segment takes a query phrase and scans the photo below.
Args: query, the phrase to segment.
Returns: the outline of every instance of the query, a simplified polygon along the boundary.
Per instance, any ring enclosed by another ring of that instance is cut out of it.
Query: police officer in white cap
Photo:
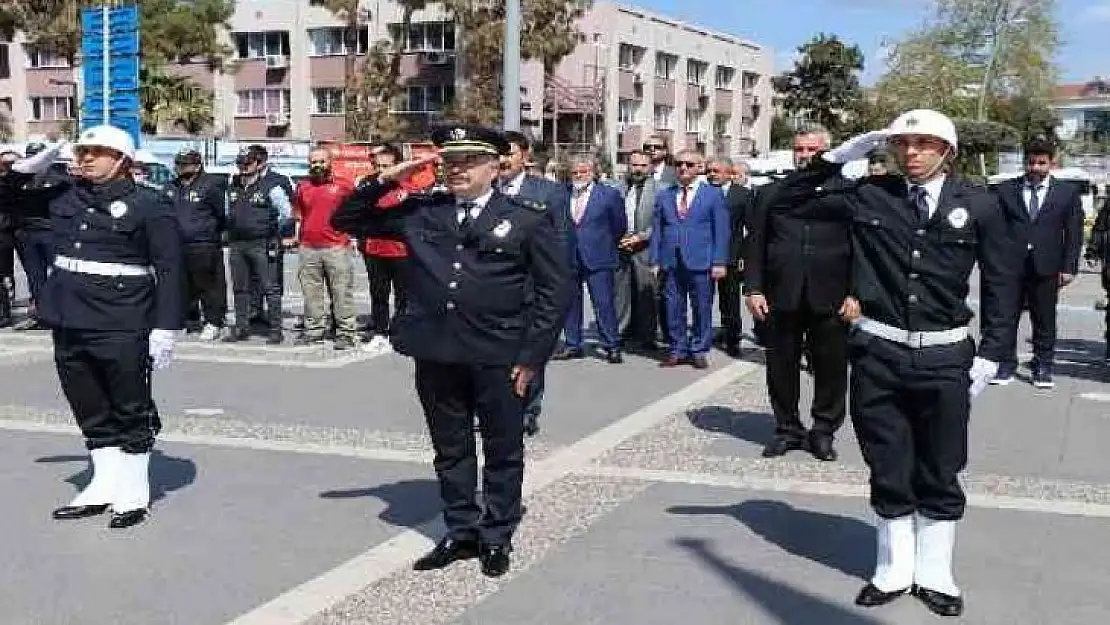
[[[55,520],[79,519],[112,511],[110,528],[124,528],[145,521],[150,498],[148,463],[160,422],[151,391],[151,370],[169,365],[176,332],[183,326],[183,266],[177,221],[167,198],[153,189],[136,184],[129,175],[136,149],[129,133],[111,126],[99,126],[83,131],[73,148],[82,175],[69,189],[48,205],[56,260],[38,301],[39,320],[53,330],[55,361],[61,385],[90,451],[93,479],[70,504],[54,511]]]
[[[858,136],[810,163],[814,179],[826,179],[830,171],[887,144],[905,175],[874,176],[814,190],[828,199],[815,210],[840,213],[853,222],[854,290],[844,315],[853,325],[851,336],[850,412],[864,458],[870,468],[871,504],[878,516],[875,574],[855,601],[862,606],[884,605],[909,591],[939,616],[959,616],[965,606],[951,569],[957,522],[964,515],[965,497],[957,476],[967,462],[967,431],[971,399],[985,388],[1006,352],[1006,333],[1018,287],[1013,245],[996,199],[985,188],[951,174],[950,166],[958,148],[955,126],[949,118],[932,110],[913,110],[898,117],[888,129]],[[971,271],[978,262],[981,276],[981,342],[977,349],[967,326],[974,315],[966,304]]]

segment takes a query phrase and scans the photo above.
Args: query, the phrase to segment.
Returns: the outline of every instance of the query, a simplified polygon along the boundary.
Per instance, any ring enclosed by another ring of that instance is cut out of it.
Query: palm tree
[[[159,69],[143,69],[141,81],[140,94],[143,132],[153,134],[169,126],[179,126],[191,134],[198,134],[212,124],[214,109],[212,94],[200,86],[187,76],[168,74]]]

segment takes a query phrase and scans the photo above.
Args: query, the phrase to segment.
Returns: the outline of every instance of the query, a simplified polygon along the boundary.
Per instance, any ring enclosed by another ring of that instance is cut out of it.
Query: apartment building
[[[546,77],[539,62],[527,63],[522,71],[522,123],[533,135],[570,153],[601,148],[619,163],[653,131],[668,135],[675,146],[699,147],[708,153],[738,156],[768,149],[770,121],[770,81],[773,53],[760,45],[628,6],[599,1],[577,24],[581,32],[579,47]],[[210,136],[241,140],[301,141],[342,138],[346,25],[314,0],[239,0],[226,39],[233,52],[226,69],[214,71],[202,63],[173,66],[172,71],[187,75],[214,93],[215,117]],[[388,0],[364,1],[359,14],[357,53],[363,56],[374,41],[402,37],[404,52],[401,70],[404,91],[394,106],[395,114],[409,116],[417,129],[441,120],[444,108],[453,98],[456,85],[456,28],[436,2],[414,14],[408,32],[401,32],[401,8]],[[0,106],[10,109],[16,141],[46,133],[75,118],[80,94],[79,73],[54,56],[31,48],[19,41],[0,46]]]

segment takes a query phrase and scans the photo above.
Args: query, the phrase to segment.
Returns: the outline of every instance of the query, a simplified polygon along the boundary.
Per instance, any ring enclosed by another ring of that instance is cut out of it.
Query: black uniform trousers
[[[232,277],[236,326],[241,331],[248,330],[251,310],[251,282],[257,280],[265,297],[267,308],[267,317],[271,330],[280,330],[282,319],[281,301],[282,293],[278,279],[281,269],[280,259],[283,254],[278,240],[257,239],[253,240],[234,240],[229,243],[229,263]]]
[[[738,346],[741,342],[743,327],[743,319],[742,315],[743,307],[743,273],[734,264],[729,267],[725,278],[718,282],[718,306],[721,318],[723,332],[722,341],[726,346]]]
[[[51,229],[29,228],[16,231],[16,245],[20,260],[27,278],[32,300],[36,299],[45,282],[50,268],[54,260],[54,238]]]
[[[227,310],[227,293],[223,249],[218,243],[194,242],[184,246],[186,277],[186,297],[187,307],[190,312],[195,311],[199,303],[205,322],[220,328],[224,327]]]
[[[439,482],[448,536],[457,539],[478,539],[485,545],[508,546],[522,516],[521,498],[524,472],[523,400],[515,394],[510,376],[511,367],[504,365],[490,366],[442,363],[417,359],[415,368],[417,392],[424,411],[435,453],[434,466]],[[486,461],[482,470],[483,509],[477,501],[478,467],[473,417],[476,413]]]
[[[259,274],[252,274],[250,279],[249,302],[249,318],[259,318],[275,329],[280,329],[280,326],[276,327],[272,326],[274,314],[270,309],[270,300],[267,287],[263,283]],[[278,252],[272,260],[275,266],[274,271],[274,281],[279,294],[284,294],[284,251],[279,244]],[[281,311],[277,312],[277,319],[281,319]]]
[[[147,330],[104,331],[100,330],[54,329],[53,334],[55,364],[63,391],[90,450],[103,447],[121,447],[125,453],[134,454],[150,452],[161,424],[151,392],[151,363]]]
[[[370,306],[370,332],[388,337],[393,315],[390,308],[390,294],[394,296],[394,312],[403,308],[405,293],[400,280],[401,266],[407,259],[382,257],[365,254],[363,256],[368,279]]]
[[[14,232],[3,230],[0,234],[0,320],[7,320],[11,318],[15,286],[14,274],[16,249]]]
[[[851,339],[852,369],[850,386],[852,422],[865,460],[870,469],[871,505],[878,515],[885,518],[897,518],[916,512],[935,520],[947,521],[961,519],[967,502],[957,477],[967,463],[967,437],[970,408],[970,367],[976,350],[971,339],[952,345],[914,349],[857,331]]]
[[[810,367],[814,380],[814,396],[811,408],[813,421],[812,432],[832,436],[843,424],[846,413],[847,365],[846,326],[833,312],[817,312],[808,307],[792,311],[772,310],[767,323],[766,338],[767,385],[776,422],[776,435],[800,440],[806,431],[799,414],[801,363],[804,342],[812,348]]]
[[[1049,365],[1053,364],[1057,329],[1057,308],[1059,293],[1059,275],[1038,275],[1034,268],[1032,258],[1027,257],[1021,283],[1020,299],[1016,304],[1019,311],[1027,306],[1032,330],[1033,361],[1040,364]],[[1017,364],[1017,338],[1020,314],[1015,318],[1011,333],[1010,358],[1008,364],[1016,368]]]

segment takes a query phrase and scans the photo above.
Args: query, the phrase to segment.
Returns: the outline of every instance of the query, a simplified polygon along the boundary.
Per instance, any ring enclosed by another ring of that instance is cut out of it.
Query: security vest
[[[227,224],[229,240],[248,240],[277,238],[279,234],[279,211],[270,199],[270,192],[277,185],[263,177],[250,185],[242,186],[237,175],[229,186],[227,194],[228,200],[228,217]]]

